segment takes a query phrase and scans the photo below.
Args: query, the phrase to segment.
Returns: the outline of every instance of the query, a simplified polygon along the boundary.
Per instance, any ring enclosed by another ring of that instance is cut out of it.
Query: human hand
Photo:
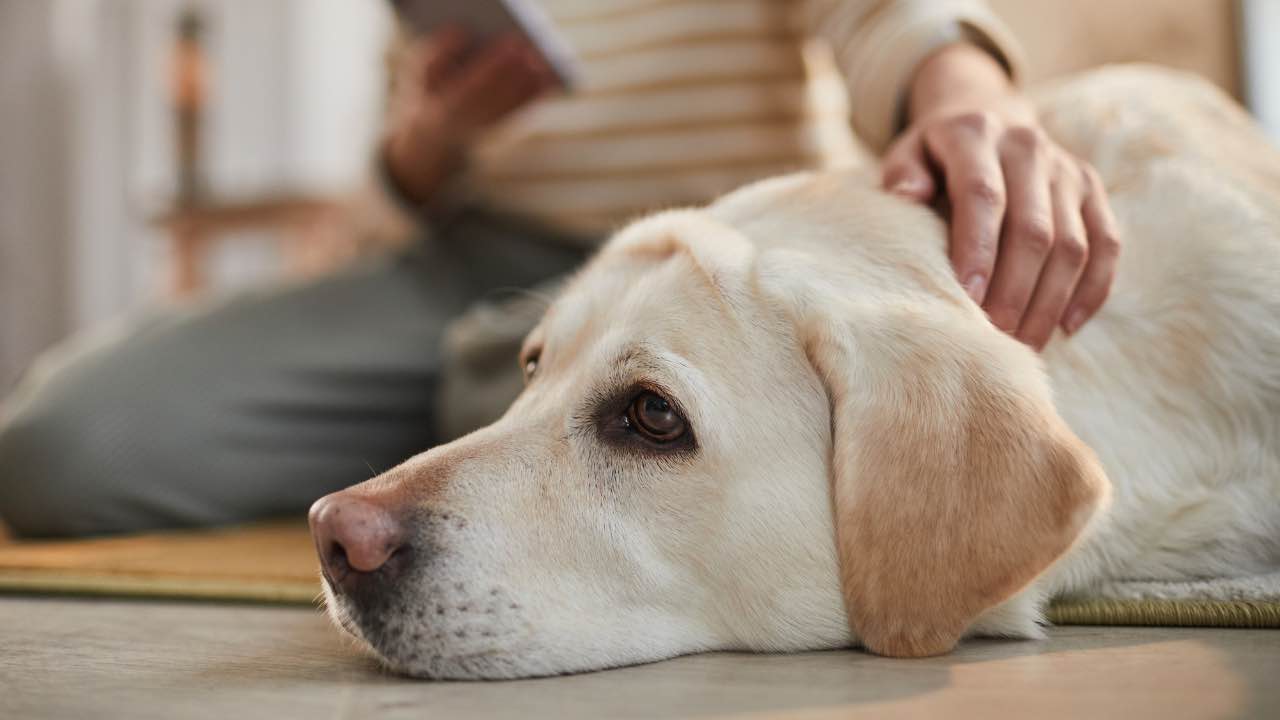
[[[888,190],[920,202],[931,202],[942,189],[951,207],[950,257],[958,277],[970,296],[985,309],[996,326],[1040,351],[1048,342],[1056,325],[1071,335],[1104,304],[1114,277],[1119,248],[1116,225],[1102,184],[1094,168],[1057,145],[1042,129],[1029,102],[1006,86],[1002,90],[953,93],[944,100],[931,103],[913,95],[913,106],[924,106],[884,156],[883,181]],[[972,56],[959,60],[960,64],[973,62]],[[928,60],[919,73],[928,72]]]
[[[401,190],[415,200],[424,203],[455,170],[476,136],[556,84],[556,76],[526,39],[516,34],[499,37],[471,53],[467,33],[457,28],[445,28],[427,36],[406,52],[395,82],[387,133],[382,150],[387,166]]]

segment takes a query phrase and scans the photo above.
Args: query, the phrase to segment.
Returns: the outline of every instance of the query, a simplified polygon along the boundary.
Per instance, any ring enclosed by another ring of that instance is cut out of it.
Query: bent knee
[[[118,518],[120,499],[112,496],[105,476],[111,465],[109,454],[85,422],[70,412],[55,407],[23,409],[0,425],[0,518],[19,536],[32,537],[67,536],[116,532],[127,529]]]

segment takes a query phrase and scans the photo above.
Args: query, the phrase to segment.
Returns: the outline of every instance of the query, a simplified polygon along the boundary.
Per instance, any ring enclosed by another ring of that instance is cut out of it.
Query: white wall
[[[140,83],[134,102],[136,121],[143,138],[133,181],[139,193],[152,202],[164,197],[174,185],[172,130],[165,102],[167,78],[154,70],[164,65],[172,27],[181,8],[191,5],[202,9],[208,20],[211,104],[204,140],[211,188],[220,195],[250,195],[285,188],[301,192],[330,192],[345,189],[364,168],[367,145],[379,126],[383,86],[382,54],[390,26],[389,4],[379,0],[132,0],[140,42],[134,72]]]
[[[54,23],[47,61],[60,75],[65,114],[61,119],[67,151],[65,159],[66,183],[54,193],[62,199],[69,225],[65,239],[67,251],[66,283],[63,287],[70,311],[64,332],[95,326],[117,315],[138,297],[148,278],[145,236],[148,231],[144,218],[137,210],[125,171],[136,162],[139,138],[131,111],[140,86],[134,70],[138,50],[136,16],[117,3],[58,0],[52,3]]]
[[[348,187],[351,178],[364,172],[368,163],[368,146],[380,131],[386,79],[384,57],[392,27],[388,0],[292,0],[294,36],[291,51],[289,73],[294,130],[287,167],[289,183],[321,193]]]
[[[177,16],[189,4],[202,9],[208,21],[211,100],[203,141],[209,185],[218,196],[245,197],[267,192],[338,192],[359,182],[379,123],[383,88],[382,49],[391,26],[388,2],[371,0],[0,0],[0,289],[0,396],[36,352],[63,336],[116,317],[154,296],[166,245],[146,220],[164,207],[175,183],[174,141],[168,100],[168,58]],[[215,274],[231,281],[260,272],[273,261],[263,244],[232,243],[214,260]]]
[[[0,243],[0,390],[7,386],[30,355],[59,337],[68,324],[70,300],[66,293],[69,224],[67,220],[66,185],[69,180],[67,131],[62,122],[66,97],[57,69],[49,60],[47,46],[54,22],[52,7],[46,3],[21,0],[0,0]]]

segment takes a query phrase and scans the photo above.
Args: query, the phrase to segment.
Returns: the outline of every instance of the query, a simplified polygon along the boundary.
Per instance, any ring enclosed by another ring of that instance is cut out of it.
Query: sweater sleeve
[[[803,9],[805,27],[810,34],[829,42],[849,93],[853,127],[859,138],[877,153],[884,151],[904,124],[909,85],[918,65],[935,50],[958,41],[969,41],[991,53],[1017,82],[1022,64],[1020,48],[1007,27],[981,0],[806,0]]]

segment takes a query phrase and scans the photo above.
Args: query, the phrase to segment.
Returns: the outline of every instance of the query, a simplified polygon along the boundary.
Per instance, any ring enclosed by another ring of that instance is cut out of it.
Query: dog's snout
[[[353,591],[365,578],[381,571],[393,571],[408,553],[408,535],[404,523],[388,508],[356,495],[340,492],[322,498],[313,505],[309,514],[309,521],[323,570],[329,579],[346,591]]]

